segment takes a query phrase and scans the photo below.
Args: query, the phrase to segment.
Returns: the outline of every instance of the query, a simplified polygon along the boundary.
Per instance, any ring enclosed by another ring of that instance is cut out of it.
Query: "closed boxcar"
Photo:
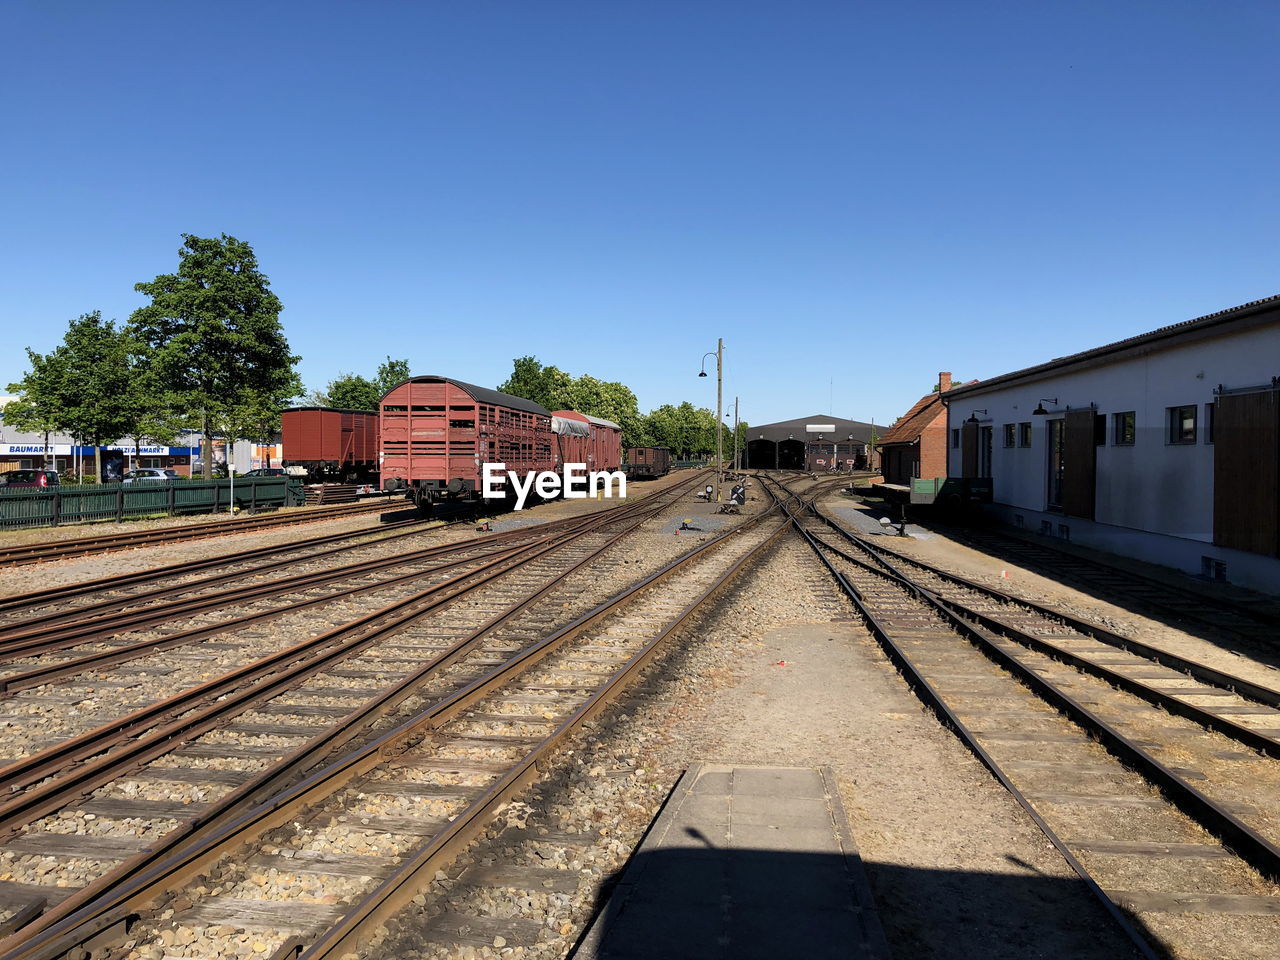
[[[347,483],[376,482],[377,475],[379,418],[377,412],[346,410],[322,407],[299,407],[282,412],[282,467],[303,468],[308,479],[319,482],[338,482]]]
[[[587,463],[590,455],[591,433],[589,426],[585,421],[563,415],[559,413],[551,414],[552,431],[555,439],[554,450],[557,463]]]
[[[425,516],[438,500],[483,500],[483,464],[505,464],[505,469],[518,474],[557,469],[551,414],[544,407],[528,400],[446,377],[418,375],[388,391],[381,403],[381,468],[383,488],[390,491],[403,490]],[[505,488],[502,500],[512,494]]]
[[[585,460],[568,460],[564,462],[581,462],[587,464],[588,470],[605,471],[619,470],[622,462],[622,451],[621,442],[622,428],[617,424],[609,420],[569,410],[553,411],[552,416],[576,421],[586,425],[588,430],[588,441]]]
[[[634,479],[652,479],[666,475],[670,472],[672,460],[669,448],[661,447],[637,447],[626,450],[627,476]]]

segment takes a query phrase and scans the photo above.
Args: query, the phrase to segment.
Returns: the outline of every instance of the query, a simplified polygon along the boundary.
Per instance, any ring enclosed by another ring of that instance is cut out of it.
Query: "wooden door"
[[[1280,391],[1264,390],[1259,392],[1221,395],[1216,399],[1214,419],[1214,543],[1221,546],[1272,556],[1280,555]]]
[[[979,432],[977,423],[971,423],[966,421],[961,428],[962,476],[966,478],[975,478],[979,476]]]
[[[1096,471],[1096,450],[1094,428],[1094,414],[1093,409],[1069,410],[1065,418],[1063,445],[1062,485],[1061,502],[1063,513],[1070,516],[1093,520],[1095,512]]]

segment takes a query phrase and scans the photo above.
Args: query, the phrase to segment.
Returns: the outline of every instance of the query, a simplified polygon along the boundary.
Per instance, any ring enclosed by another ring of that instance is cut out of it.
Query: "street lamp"
[[[717,350],[703,355],[701,369],[698,377],[708,377],[705,368],[706,358],[713,355],[716,357],[717,385],[716,434],[715,497],[717,503],[720,499],[720,489],[722,461],[722,422],[723,418],[722,399],[723,369],[723,338],[718,338]]]

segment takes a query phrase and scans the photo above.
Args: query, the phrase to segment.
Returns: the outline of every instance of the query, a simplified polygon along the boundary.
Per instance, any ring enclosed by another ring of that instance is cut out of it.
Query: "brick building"
[[[943,393],[951,389],[951,373],[940,372],[936,390],[920,398],[913,407],[882,435],[879,440],[882,473],[886,483],[908,485],[915,478],[947,477],[947,412],[941,398]]]

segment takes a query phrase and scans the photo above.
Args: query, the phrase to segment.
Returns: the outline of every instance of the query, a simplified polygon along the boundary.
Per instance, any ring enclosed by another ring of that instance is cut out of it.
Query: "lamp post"
[[[722,463],[722,424],[723,416],[722,393],[723,371],[723,351],[724,343],[723,338],[718,338],[718,346],[715,352],[717,376],[716,443],[715,483],[714,494],[717,503],[720,499],[720,490]],[[702,368],[698,377],[706,377],[705,362],[707,357],[714,354],[708,351],[702,358]]]

